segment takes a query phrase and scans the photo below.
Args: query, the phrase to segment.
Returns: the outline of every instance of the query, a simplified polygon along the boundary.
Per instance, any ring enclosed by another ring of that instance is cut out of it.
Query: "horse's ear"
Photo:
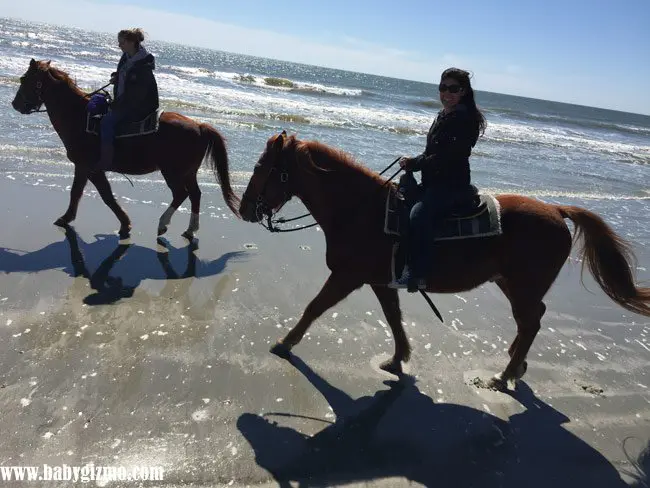
[[[49,69],[51,62],[51,60],[48,60],[48,61],[44,63],[47,70],[48,69]]]
[[[273,149],[277,151],[283,150],[282,149],[284,145],[284,137],[286,136],[286,132],[284,130],[280,135],[276,137],[275,141],[273,143]]]
[[[32,67],[38,63],[36,61],[33,57],[30,61],[30,67]]]
[[[284,138],[285,137],[287,136],[286,130],[283,130],[281,134]]]

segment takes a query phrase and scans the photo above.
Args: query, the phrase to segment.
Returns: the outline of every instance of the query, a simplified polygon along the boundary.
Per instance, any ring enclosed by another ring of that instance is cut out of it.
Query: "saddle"
[[[151,134],[157,132],[159,128],[160,118],[164,110],[158,109],[139,121],[121,123],[116,126],[116,139],[140,136]],[[99,135],[101,119],[105,114],[92,114],[87,111],[86,132],[95,135]]]
[[[437,222],[433,235],[433,242],[457,240],[502,235],[500,205],[498,201],[493,195],[479,192],[477,188],[472,186],[470,194],[465,198],[461,198],[461,203],[452,209],[446,217]],[[400,276],[401,271],[406,261],[405,249],[400,244],[402,229],[408,229],[410,210],[416,202],[421,190],[414,180],[404,179],[399,186],[393,185],[387,196],[386,203],[384,232],[396,238],[393,248],[391,260],[391,270],[393,280]]]
[[[433,241],[455,240],[499,235],[502,234],[499,203],[493,195],[479,193],[476,188],[472,186],[472,194],[462,199],[462,203],[452,209],[448,215],[437,223],[433,236]],[[409,215],[412,207],[417,200],[412,196],[406,195],[393,186],[393,191],[389,192],[386,200],[385,223],[384,232],[389,235],[401,237],[401,229],[408,225]]]

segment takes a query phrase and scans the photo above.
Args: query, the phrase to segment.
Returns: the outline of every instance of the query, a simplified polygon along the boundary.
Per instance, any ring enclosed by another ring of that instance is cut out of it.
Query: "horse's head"
[[[49,73],[50,61],[36,61],[32,59],[29,67],[25,74],[20,78],[20,86],[16,95],[12,103],[13,108],[22,114],[29,114],[38,111],[44,102],[43,96],[43,92],[45,84],[51,77]]]
[[[290,182],[290,172],[296,161],[295,154],[296,146],[294,137],[287,137],[285,130],[280,134],[269,138],[264,151],[256,164],[252,175],[241,201],[239,212],[244,220],[250,222],[259,222],[265,216],[277,211],[292,198],[293,194]]]

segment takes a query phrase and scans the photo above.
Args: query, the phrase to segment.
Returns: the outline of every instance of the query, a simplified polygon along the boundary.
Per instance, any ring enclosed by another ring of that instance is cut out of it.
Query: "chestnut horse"
[[[159,170],[172,192],[173,201],[159,219],[158,235],[165,234],[173,214],[189,195],[191,203],[191,214],[188,229],[182,234],[190,240],[199,227],[199,217],[201,193],[197,181],[197,172],[205,157],[209,159],[227,205],[237,215],[239,202],[230,185],[227,154],[224,140],[218,131],[207,124],[199,123],[175,112],[164,112],[161,117],[158,131],[150,134],[115,140],[115,162],[111,170],[127,174],[143,175]],[[52,124],[65,146],[68,158],[75,166],[74,176],[68,210],[54,223],[64,227],[76,218],[79,201],[88,180],[93,183],[102,199],[120,221],[120,236],[124,238],[130,236],[131,220],[114,198],[110,184],[103,171],[93,171],[92,167],[99,160],[99,137],[85,132],[86,112],[89,96],[80,90],[65,72],[50,66],[50,62],[32,60],[27,71],[21,78],[20,86],[12,104],[15,110],[23,114],[40,111],[40,107],[44,104]]]
[[[245,221],[256,222],[277,211],[295,195],[301,200],[321,227],[326,237],[326,261],[331,273],[320,292],[309,304],[297,324],[270,350],[286,358],[291,348],[297,345],[315,319],[364,284],[370,284],[379,301],[395,339],[395,352],[391,359],[382,364],[381,368],[398,376],[402,371],[401,361],[409,361],[410,345],[402,325],[402,317],[397,290],[386,287],[391,279],[391,260],[394,238],[384,233],[384,215],[387,192],[395,190],[382,177],[354,161],[349,155],[315,141],[301,141],[283,132],[269,139],[241,200],[240,215]],[[572,237],[564,218],[572,220],[576,228],[576,238],[583,236],[584,244],[581,250],[583,261],[606,294],[625,309],[650,317],[650,288],[636,288],[630,265],[635,258],[629,245],[597,215],[580,207],[553,205],[520,195],[497,195],[501,209],[502,235],[438,242],[433,245],[435,256],[441,256],[428,278],[427,292],[454,293],[470,290],[488,281],[495,281],[510,302],[518,333],[509,348],[510,360],[504,371],[491,378],[487,386],[504,390],[508,380],[518,380],[527,370],[526,357],[540,326],[540,321],[546,309],[543,299],[570,254]]]

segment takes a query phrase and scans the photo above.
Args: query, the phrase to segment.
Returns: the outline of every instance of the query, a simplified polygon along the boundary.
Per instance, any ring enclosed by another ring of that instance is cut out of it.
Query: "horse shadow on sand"
[[[283,417],[302,417],[288,413],[242,414],[236,425],[254,451],[257,464],[269,472],[280,487],[326,487],[393,478],[401,478],[430,487],[573,487],[629,488],[615,467],[595,449],[562,427],[569,419],[549,405],[538,399],[524,382],[520,382],[516,392],[510,393],[527,409],[505,421],[486,412],[462,405],[437,403],[418,389],[412,377],[404,376],[398,381],[383,382],[390,388],[356,400],[323,379],[293,354],[289,360],[324,397],[336,415],[336,422],[314,419],[329,424],[312,437],[280,423]],[[640,484],[648,479],[639,477]]]
[[[82,301],[89,305],[113,304],[124,298],[130,298],[143,280],[180,280],[188,278],[201,278],[216,275],[223,272],[228,262],[233,259],[240,259],[246,252],[240,251],[227,253],[215,260],[209,262],[198,259],[195,252],[198,248],[198,240],[194,239],[185,247],[176,248],[163,238],[157,238],[157,250],[129,243],[120,242],[116,235],[95,235],[95,241],[87,243],[82,240],[72,226],[64,226],[65,240],[47,245],[41,249],[30,252],[23,252],[0,247],[0,272],[10,273],[17,272],[27,273],[56,269],[60,269],[72,277],[82,276],[88,279],[91,289],[95,290]],[[92,273],[87,262],[96,263],[105,256]],[[186,268],[180,273],[174,269],[181,269],[184,263]]]

